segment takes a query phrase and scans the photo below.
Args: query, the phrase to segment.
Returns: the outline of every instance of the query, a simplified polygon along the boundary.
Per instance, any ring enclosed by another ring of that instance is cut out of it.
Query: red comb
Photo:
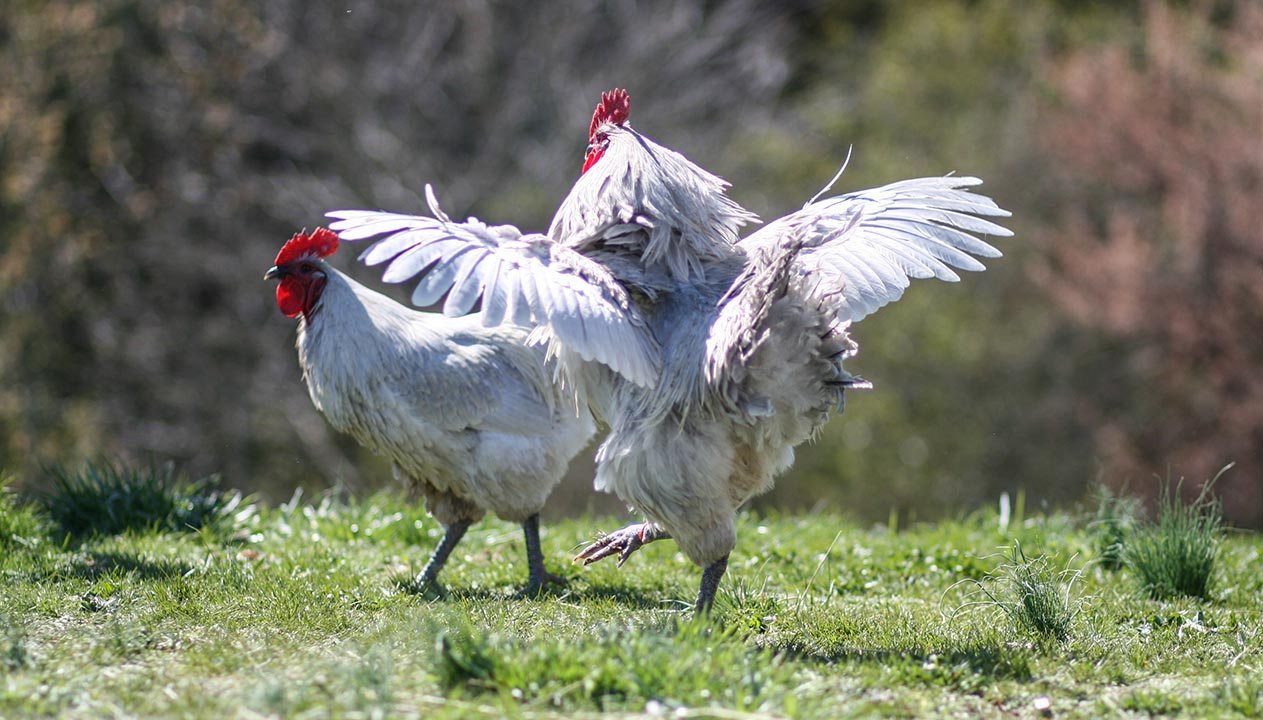
[[[321,258],[328,257],[337,251],[339,242],[337,234],[326,228],[318,227],[309,235],[302,233],[295,233],[290,240],[286,242],[277,255],[274,264],[278,266],[286,264],[305,256],[313,256]]]
[[[622,125],[628,120],[630,112],[630,96],[626,89],[617,88],[602,94],[601,100],[594,112],[589,131],[589,139],[592,140],[596,134],[598,128],[605,123],[612,123],[616,125]]]

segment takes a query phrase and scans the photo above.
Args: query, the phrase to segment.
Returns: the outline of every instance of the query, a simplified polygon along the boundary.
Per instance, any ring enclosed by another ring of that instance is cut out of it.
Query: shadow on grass
[[[52,567],[32,571],[27,575],[32,582],[54,582],[70,579],[77,579],[94,581],[104,576],[124,574],[143,581],[163,581],[187,575],[193,568],[185,561],[162,559],[150,559],[133,553],[111,552],[90,552],[70,554],[65,561]]]
[[[645,591],[640,588],[623,585],[604,585],[592,584],[574,591],[573,596],[581,602],[607,601],[634,610],[652,610],[673,609],[692,606],[670,596],[670,591],[665,589]]]
[[[1028,652],[1017,649],[988,645],[969,645],[948,649],[936,649],[921,647],[865,647],[858,645],[838,645],[825,649],[813,648],[796,641],[780,643],[767,643],[762,646],[796,661],[834,665],[850,663],[890,666],[914,666],[923,671],[927,679],[938,674],[940,668],[967,668],[970,673],[990,678],[1026,681],[1032,678]]]
[[[454,587],[444,586],[419,589],[409,579],[395,580],[396,587],[401,591],[426,602],[483,601],[502,601],[506,600],[526,602],[552,598],[567,599],[579,604],[611,603],[632,610],[659,610],[688,607],[680,601],[672,599],[669,591],[655,592],[645,592],[638,588],[619,585],[593,585],[573,578],[565,586],[547,585],[535,596],[527,596],[522,593],[520,586],[508,585],[501,587]]]

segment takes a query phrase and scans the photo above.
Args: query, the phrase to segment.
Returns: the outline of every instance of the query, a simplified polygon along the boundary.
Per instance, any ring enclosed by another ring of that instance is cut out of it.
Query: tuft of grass
[[[11,489],[13,478],[7,475],[0,475],[0,549],[9,550],[21,547],[32,547],[40,542],[46,533],[45,523],[37,508],[30,503],[22,501]]]
[[[766,585],[761,585],[757,587],[741,578],[737,578],[728,589],[721,593],[717,600],[713,618],[716,623],[724,627],[730,632],[749,635],[755,635],[766,632],[785,613],[780,601],[776,596],[766,592]]]
[[[442,686],[448,690],[462,686],[481,689],[491,688],[494,684],[497,666],[497,660],[486,638],[479,636],[469,627],[462,627],[451,631],[442,631],[436,636],[434,669]]]
[[[29,657],[26,634],[20,626],[12,621],[6,614],[0,612],[0,669],[11,672],[24,668],[29,663]]]
[[[1185,504],[1180,497],[1178,483],[1174,492],[1164,483],[1159,502],[1156,521],[1141,524],[1133,531],[1124,551],[1125,561],[1135,574],[1146,594],[1155,600],[1184,596],[1206,599],[1209,594],[1215,563],[1223,537],[1222,502],[1212,494],[1212,487],[1216,479],[1231,466],[1227,466],[1204,486],[1192,503]]]
[[[1140,688],[1132,691],[1124,697],[1120,705],[1122,709],[1150,716],[1173,716],[1179,714],[1184,708],[1184,704],[1179,696],[1171,692],[1156,689]]]
[[[1124,565],[1124,551],[1128,534],[1135,525],[1140,509],[1139,500],[1133,497],[1115,494],[1103,483],[1097,485],[1093,492],[1096,505],[1095,515],[1089,526],[1100,566],[1110,571],[1119,571]]]
[[[218,491],[219,476],[191,480],[178,471],[172,463],[141,468],[131,468],[116,462],[102,461],[85,465],[75,472],[58,465],[48,470],[52,488],[42,495],[44,510],[63,535],[77,539],[96,536],[109,536],[128,531],[163,532],[201,530],[215,532],[228,529],[236,515],[250,510],[250,502],[237,491]]]
[[[991,603],[1002,610],[1017,629],[1063,642],[1069,639],[1076,610],[1071,594],[1073,578],[1063,583],[1062,578],[1071,571],[1054,572],[1044,556],[1028,558],[1019,543],[1015,543],[1007,560],[998,567],[993,578],[999,580],[1000,586],[996,591],[988,590],[985,585],[978,585]]]
[[[1239,677],[1230,677],[1223,680],[1221,684],[1215,689],[1213,696],[1218,704],[1245,717],[1263,717],[1263,681],[1256,677],[1247,678]]]

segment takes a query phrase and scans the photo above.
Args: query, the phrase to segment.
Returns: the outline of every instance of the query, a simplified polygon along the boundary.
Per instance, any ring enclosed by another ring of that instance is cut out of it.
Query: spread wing
[[[519,325],[547,325],[558,341],[585,360],[600,362],[638,385],[655,385],[661,365],[659,346],[625,289],[601,265],[538,234],[524,235],[513,226],[489,226],[473,218],[463,223],[452,222],[439,208],[428,185],[427,195],[434,217],[371,211],[345,210],[327,214],[338,220],[329,226],[345,241],[381,238],[360,256],[369,265],[386,264],[383,281],[397,283],[421,276],[411,299],[416,306],[433,305],[445,296],[443,314],[456,317],[467,313],[482,299],[482,323],[489,328],[507,321]]]
[[[983,217],[1011,215],[989,198],[962,189],[981,184],[978,178],[951,176],[905,180],[873,189],[809,202],[803,209],[779,219],[740,241],[747,252],[797,252],[796,272],[809,285],[838,298],[831,303],[841,321],[857,321],[900,297],[912,278],[935,278],[951,282],[960,280],[954,269],[977,271],[986,269],[974,256],[996,258],[1002,254],[974,234],[1010,237],[1013,232]]]

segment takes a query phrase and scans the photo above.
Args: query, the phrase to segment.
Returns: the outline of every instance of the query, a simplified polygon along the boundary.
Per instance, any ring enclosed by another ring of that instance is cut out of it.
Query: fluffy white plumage
[[[506,520],[526,524],[539,522],[536,517],[572,459],[589,441],[596,430],[587,408],[580,409],[552,383],[553,372],[541,348],[526,345],[528,330],[512,326],[484,327],[477,316],[450,318],[412,310],[354,281],[322,261],[313,259],[328,278],[311,315],[300,320],[297,346],[304,377],[314,403],[332,425],[388,459],[425,495],[430,512],[456,537],[488,510]],[[528,553],[537,552],[537,525],[528,528]],[[445,555],[421,582],[433,582]],[[541,568],[532,567],[531,585],[539,585]]]
[[[624,557],[645,542],[672,536],[687,556],[705,569],[697,607],[708,608],[735,542],[735,511],[750,498],[770,488],[775,475],[792,465],[794,447],[812,436],[842,403],[844,389],[867,385],[844,370],[841,363],[857,349],[846,333],[850,323],[899,298],[911,278],[959,279],[952,269],[982,270],[974,256],[995,257],[1001,253],[970,233],[1009,236],[1011,232],[978,216],[1007,216],[992,200],[965,190],[980,181],[969,177],[922,178],[814,201],[741,240],[736,233],[755,217],[725,197],[725,182],[622,124],[601,127],[609,142],[604,154],[576,184],[554,218],[548,237],[530,236],[534,256],[554,258],[562,249],[580,255],[599,269],[599,278],[575,271],[564,284],[523,261],[514,266],[537,288],[535,297],[522,293],[531,318],[544,326],[568,376],[580,379],[582,394],[611,429],[598,454],[597,488],[615,493],[652,521],[607,536],[579,557],[592,561],[619,551]],[[481,224],[343,211],[331,227],[347,239],[386,235],[367,255],[375,262],[392,262],[387,271],[395,281],[425,269],[414,264],[393,273],[405,250],[439,223],[452,245],[447,258],[468,248],[495,245],[497,253],[520,253],[506,233],[497,238],[482,230],[478,243],[458,239]],[[598,327],[609,313],[622,314],[619,326],[643,330],[640,340],[610,339],[610,333],[588,332],[581,341],[551,314],[544,297],[575,297],[584,283],[588,293],[620,298],[594,311],[577,303],[573,312]],[[657,358],[652,376],[629,371],[621,359],[633,347]],[[439,287],[455,272],[439,264],[423,282],[443,272]],[[469,276],[487,288],[493,284],[474,268]],[[633,302],[626,306],[615,288],[621,288]]]

